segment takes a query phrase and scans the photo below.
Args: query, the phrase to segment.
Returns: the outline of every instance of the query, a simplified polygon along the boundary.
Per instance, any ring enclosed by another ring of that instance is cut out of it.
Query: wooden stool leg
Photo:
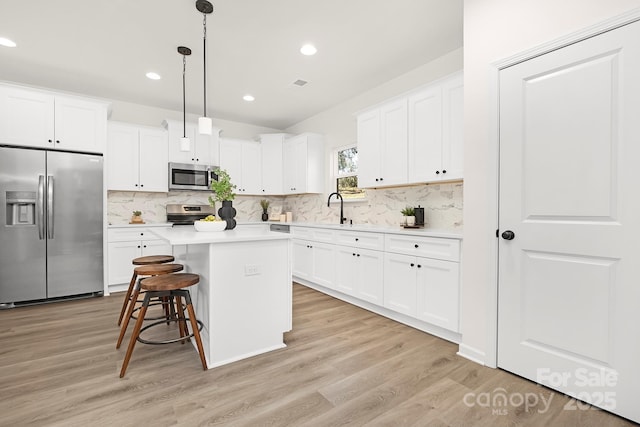
[[[118,326],[120,326],[124,315],[129,304],[131,295],[135,285],[137,277],[137,274],[134,269],[134,272],[127,291],[124,299],[120,314],[118,321]]]
[[[133,332],[131,336],[130,341],[120,373],[120,378],[124,377],[126,370],[132,354],[133,350],[141,329],[147,309],[150,297],[150,293],[146,293],[144,301],[139,313]]]
[[[175,296],[176,309],[176,313],[179,329],[181,339],[182,337],[188,336],[188,332],[186,324],[184,309],[180,295]],[[181,340],[181,344],[185,344],[186,340]]]
[[[124,323],[122,324],[120,334],[117,342],[116,349],[119,349],[127,329],[130,320],[136,305],[137,298],[139,297],[140,291],[139,284],[135,286],[131,299],[132,297],[131,302],[128,307],[126,315],[124,318]]]
[[[203,368],[205,371],[208,369],[201,339],[199,332],[198,324],[196,320],[196,316],[190,299],[190,297],[187,302],[187,308],[191,325],[193,329],[194,338],[196,339],[196,342]]]

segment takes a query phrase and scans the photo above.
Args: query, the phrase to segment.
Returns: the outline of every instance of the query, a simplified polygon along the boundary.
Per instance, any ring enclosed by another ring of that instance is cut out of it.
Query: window
[[[356,145],[345,147],[340,148],[335,151],[334,160],[335,164],[334,171],[334,175],[336,179],[336,191],[340,193],[344,200],[357,200],[364,199],[366,195],[365,190],[358,188],[358,179],[357,175],[358,167],[358,153],[357,148]]]

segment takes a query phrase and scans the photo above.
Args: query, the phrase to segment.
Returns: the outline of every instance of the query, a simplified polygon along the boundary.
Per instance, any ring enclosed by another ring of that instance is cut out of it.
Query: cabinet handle
[[[199,159],[197,157],[196,160],[197,161],[199,162]]]
[[[360,254],[357,254],[357,257],[360,257]]]
[[[195,161],[195,158],[192,158],[192,161]]]
[[[144,245],[142,246],[145,248],[148,246]]]
[[[139,246],[138,244],[137,248],[141,248],[140,244]]]
[[[418,264],[417,267],[420,268],[421,268],[421,265]]]
[[[419,245],[417,244],[414,245],[415,248],[419,248]]]
[[[440,171],[436,171],[436,173],[435,171],[436,175],[440,174]]]
[[[48,142],[50,143],[54,142],[50,139],[48,139]]]
[[[380,181],[383,181],[383,178],[380,178]]]
[[[60,143],[60,141],[58,140],[56,140],[56,143]]]
[[[411,263],[410,266],[413,267],[416,265],[413,263]]]
[[[143,236],[145,234],[141,232],[140,235]]]
[[[442,173],[445,174],[446,174],[446,170],[443,170]]]
[[[355,238],[356,243],[358,240],[359,242],[359,238]]]
[[[357,254],[353,253],[352,256],[355,256]]]
[[[143,187],[145,185],[141,184],[140,183],[140,187]]]
[[[376,178],[375,181],[378,182],[379,180],[379,178]]]

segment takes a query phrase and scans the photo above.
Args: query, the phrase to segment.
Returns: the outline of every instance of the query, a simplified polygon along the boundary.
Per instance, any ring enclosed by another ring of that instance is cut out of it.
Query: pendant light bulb
[[[203,116],[199,118],[198,123],[199,133],[203,135],[212,135],[212,122],[211,118],[207,117],[206,84],[206,68],[207,62],[206,58],[207,26],[206,28],[207,15],[213,13],[213,6],[208,0],[196,0],[196,9],[203,14],[203,73],[204,101]]]
[[[191,151],[190,139],[186,137],[186,84],[186,56],[191,55],[191,49],[180,45],[177,49],[179,53],[183,56],[183,73],[182,84],[183,106],[183,137],[181,137],[179,143],[179,147],[180,151],[185,152]]]

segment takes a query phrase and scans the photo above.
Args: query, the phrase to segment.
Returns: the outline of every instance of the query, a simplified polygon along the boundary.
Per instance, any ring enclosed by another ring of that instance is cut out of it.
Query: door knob
[[[514,232],[510,230],[505,230],[501,235],[503,239],[508,240],[512,240],[515,238],[515,234]]]

